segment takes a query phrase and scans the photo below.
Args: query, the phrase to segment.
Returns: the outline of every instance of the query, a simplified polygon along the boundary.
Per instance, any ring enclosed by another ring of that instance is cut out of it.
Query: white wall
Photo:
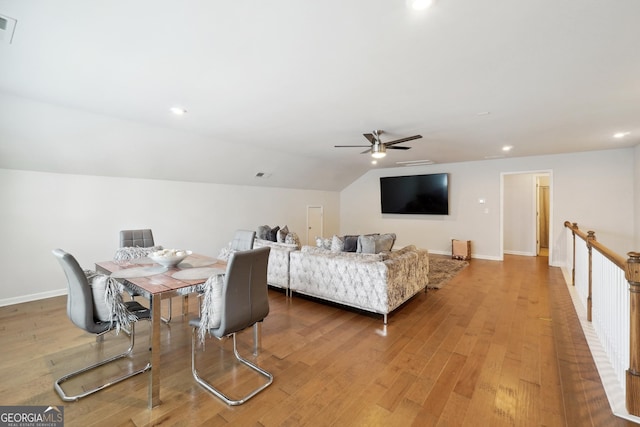
[[[616,252],[623,254],[634,246],[632,226],[634,217],[633,183],[634,177],[634,148],[581,153],[504,159],[406,168],[376,169],[370,171],[340,193],[340,234],[371,232],[396,232],[398,245],[415,244],[437,253],[450,253],[450,238],[471,239],[473,256],[491,259],[501,259],[500,246],[500,173],[550,171],[552,175],[552,217],[550,242],[553,265],[561,265],[565,258],[565,230],[563,224],[565,220],[577,222],[581,228],[597,230],[597,238]],[[386,176],[446,172],[450,174],[450,216],[386,215],[380,214],[379,177]],[[487,201],[483,206],[477,202],[481,197]]]
[[[51,253],[52,249],[59,247],[75,255],[83,268],[92,268],[95,262],[111,259],[119,244],[120,229],[152,228],[156,243],[166,247],[185,248],[200,253],[217,256],[221,248],[227,245],[236,229],[255,229],[260,225],[287,226],[304,240],[306,235],[306,205],[320,205],[324,206],[324,231],[330,235],[339,232],[339,194],[334,192],[209,184],[153,180],[72,175],[0,169],[0,198],[2,205],[0,212],[0,262],[3,275],[0,290],[0,305],[65,293],[66,285],[62,271]]]
[[[634,189],[635,211],[635,219],[634,223],[635,237],[635,247],[634,251],[640,252],[640,145],[635,146],[635,170]]]

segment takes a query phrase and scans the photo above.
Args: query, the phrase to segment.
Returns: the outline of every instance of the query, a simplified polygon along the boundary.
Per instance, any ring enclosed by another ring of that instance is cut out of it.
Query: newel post
[[[591,242],[596,240],[595,231],[588,231],[587,234],[588,261],[588,286],[587,309],[587,319],[590,323],[592,320],[592,246]]]
[[[626,373],[626,406],[629,413],[636,416],[640,416],[640,252],[629,252],[627,261],[625,277],[629,284],[630,300],[630,355],[629,368]]]

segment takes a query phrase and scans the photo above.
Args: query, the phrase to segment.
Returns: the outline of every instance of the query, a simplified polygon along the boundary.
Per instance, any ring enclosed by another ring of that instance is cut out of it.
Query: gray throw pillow
[[[343,239],[344,243],[344,252],[355,252],[357,251],[357,247],[358,237],[357,235],[345,235]]]
[[[376,237],[375,244],[375,253],[386,252],[391,251],[392,248],[395,241],[396,235],[392,233],[387,233],[389,234],[384,234]]]
[[[357,244],[358,248],[357,252],[371,254],[376,254],[376,242],[377,236],[362,235],[358,237]]]
[[[263,226],[259,226],[256,233],[258,238],[264,240],[269,240],[269,233],[271,229],[270,226],[266,225],[261,225]]]
[[[277,226],[276,227],[270,230],[268,236],[269,237],[265,240],[269,240],[273,242],[277,242],[277,234],[281,227]]]

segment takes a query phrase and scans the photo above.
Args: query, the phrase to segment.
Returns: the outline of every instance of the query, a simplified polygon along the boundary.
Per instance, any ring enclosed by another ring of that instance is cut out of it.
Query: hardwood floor
[[[635,425],[613,416],[559,269],[546,266],[547,258],[506,256],[504,262],[475,260],[441,290],[421,293],[389,316],[389,325],[384,327],[382,317],[316,302],[297,296],[289,300],[278,290],[270,290],[271,311],[263,326],[262,350],[256,361],[275,376],[273,385],[241,407],[228,407],[195,383],[190,372],[190,327],[180,316],[162,328],[161,406],[147,410],[147,374],[140,375],[77,402],[64,403],[66,426],[195,426],[199,425],[284,426],[314,425],[365,426],[379,425],[392,426],[622,426]],[[0,405],[63,405],[52,387],[54,379],[95,359],[105,349],[126,348],[127,337],[111,335],[101,344],[72,325],[66,317],[66,297],[55,298],[0,308],[0,344],[3,354],[0,364]],[[220,373],[225,368],[233,368],[230,341],[209,340],[199,362],[206,366],[205,374],[228,387],[252,386],[253,376],[238,372],[228,376]],[[119,365],[126,370],[147,357],[148,325],[142,322],[137,330],[137,355]],[[250,329],[239,336],[240,352],[251,359],[252,336]],[[197,313],[195,298],[190,299],[190,312]],[[86,383],[101,379],[92,374]]]

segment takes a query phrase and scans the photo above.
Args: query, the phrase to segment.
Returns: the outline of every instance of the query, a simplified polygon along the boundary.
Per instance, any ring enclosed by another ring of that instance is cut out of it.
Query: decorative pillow
[[[392,233],[384,234],[377,236],[375,242],[375,253],[386,252],[391,250],[394,244],[396,237],[396,235]]]
[[[344,240],[340,237],[336,235],[334,235],[332,239],[330,250],[336,252],[343,252],[345,247]]]
[[[263,226],[259,226],[256,233],[258,238],[261,239],[265,240],[269,240],[269,233],[271,229],[270,226],[266,225],[261,225]]]
[[[358,236],[356,235],[346,235],[343,237],[344,245],[344,252],[356,252],[357,248]]]
[[[289,232],[286,237],[285,239],[285,243],[290,244],[294,244],[300,247],[300,240],[296,232]]]
[[[284,226],[284,227],[280,229],[277,233],[277,242],[281,243],[285,243],[287,234],[289,233],[288,226]]]
[[[273,242],[277,242],[277,234],[281,227],[277,226],[276,227],[271,229],[269,232],[268,237],[266,240],[269,240]]]
[[[356,244],[356,252],[360,253],[363,252],[361,247],[360,244],[360,237],[364,236],[368,237],[379,236],[379,233],[371,233],[373,234],[359,235]],[[364,252],[367,253],[375,253],[373,252]]]
[[[376,237],[368,235],[359,235],[357,242],[357,253],[376,254]]]
[[[331,249],[332,239],[328,238],[316,237],[315,239],[316,243],[316,246],[320,248],[329,250]]]

